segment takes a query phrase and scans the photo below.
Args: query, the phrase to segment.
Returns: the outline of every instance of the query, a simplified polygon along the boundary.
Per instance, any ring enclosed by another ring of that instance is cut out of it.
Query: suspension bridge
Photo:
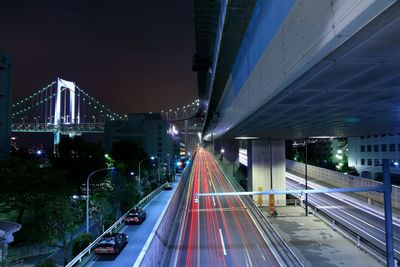
[[[11,128],[12,132],[44,133],[45,132],[54,133],[54,145],[59,144],[61,134],[68,135],[72,137],[84,133],[100,133],[104,132],[104,126],[106,121],[113,120],[121,120],[125,118],[123,115],[113,112],[108,108],[90,95],[73,82],[58,78],[57,80],[52,82],[43,88],[38,90],[31,95],[20,100],[13,104],[12,109],[12,124]]]
[[[106,121],[122,120],[126,119],[126,115],[122,115],[114,112],[110,109],[83,90],[74,82],[58,78],[57,80],[38,90],[29,96],[21,99],[12,105],[12,123],[11,128],[12,132],[27,133],[53,133],[55,149],[60,141],[60,135],[67,135],[71,137],[85,133],[103,133]],[[203,124],[199,119],[202,108],[201,100],[195,100],[191,104],[185,105],[181,108],[171,109],[165,112],[161,112],[164,119],[175,125],[185,121],[185,133],[194,126],[196,134],[199,130],[199,126]],[[194,123],[188,123],[189,120]]]

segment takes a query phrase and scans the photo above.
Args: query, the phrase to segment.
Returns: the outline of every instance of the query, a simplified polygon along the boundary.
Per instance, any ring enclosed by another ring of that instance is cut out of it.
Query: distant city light
[[[223,154],[224,154],[225,150],[222,148],[220,152]]]
[[[36,153],[38,154],[36,155],[41,155],[42,153],[41,149],[40,151],[39,149]]]
[[[130,172],[130,175],[133,176],[134,174],[134,172]]]
[[[156,158],[153,156],[151,156],[150,159],[153,160]]]

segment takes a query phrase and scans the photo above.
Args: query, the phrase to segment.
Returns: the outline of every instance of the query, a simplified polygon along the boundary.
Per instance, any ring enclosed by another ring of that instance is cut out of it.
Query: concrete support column
[[[251,140],[248,144],[248,148],[247,152],[248,158],[248,191],[271,190],[269,189],[280,190],[286,190],[285,173],[285,144],[284,140]],[[275,195],[275,206],[286,206],[286,195]],[[262,205],[269,206],[269,195],[262,195]],[[254,201],[258,203],[259,196],[254,196]]]

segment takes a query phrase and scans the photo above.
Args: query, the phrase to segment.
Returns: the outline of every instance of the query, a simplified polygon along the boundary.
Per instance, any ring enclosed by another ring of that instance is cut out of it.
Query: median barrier
[[[170,234],[173,228],[173,225],[177,218],[176,217],[177,212],[180,205],[182,195],[185,188],[187,184],[188,179],[187,177],[189,173],[190,168],[186,168],[180,180],[177,188],[162,212],[153,230],[141,252],[138,257],[134,265],[135,267],[144,266],[161,266],[165,251],[166,251]]]

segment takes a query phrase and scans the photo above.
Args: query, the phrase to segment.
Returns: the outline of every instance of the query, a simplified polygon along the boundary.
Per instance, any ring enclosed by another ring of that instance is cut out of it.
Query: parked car
[[[94,250],[95,254],[119,254],[124,247],[125,247],[128,242],[128,237],[126,234],[122,233],[111,233],[103,236],[102,238],[97,244]]]
[[[172,185],[169,183],[167,183],[165,184],[163,189],[166,190],[172,190]]]
[[[146,218],[146,212],[142,209],[135,208],[135,209],[130,210],[126,217],[124,218],[125,224],[141,224]]]

